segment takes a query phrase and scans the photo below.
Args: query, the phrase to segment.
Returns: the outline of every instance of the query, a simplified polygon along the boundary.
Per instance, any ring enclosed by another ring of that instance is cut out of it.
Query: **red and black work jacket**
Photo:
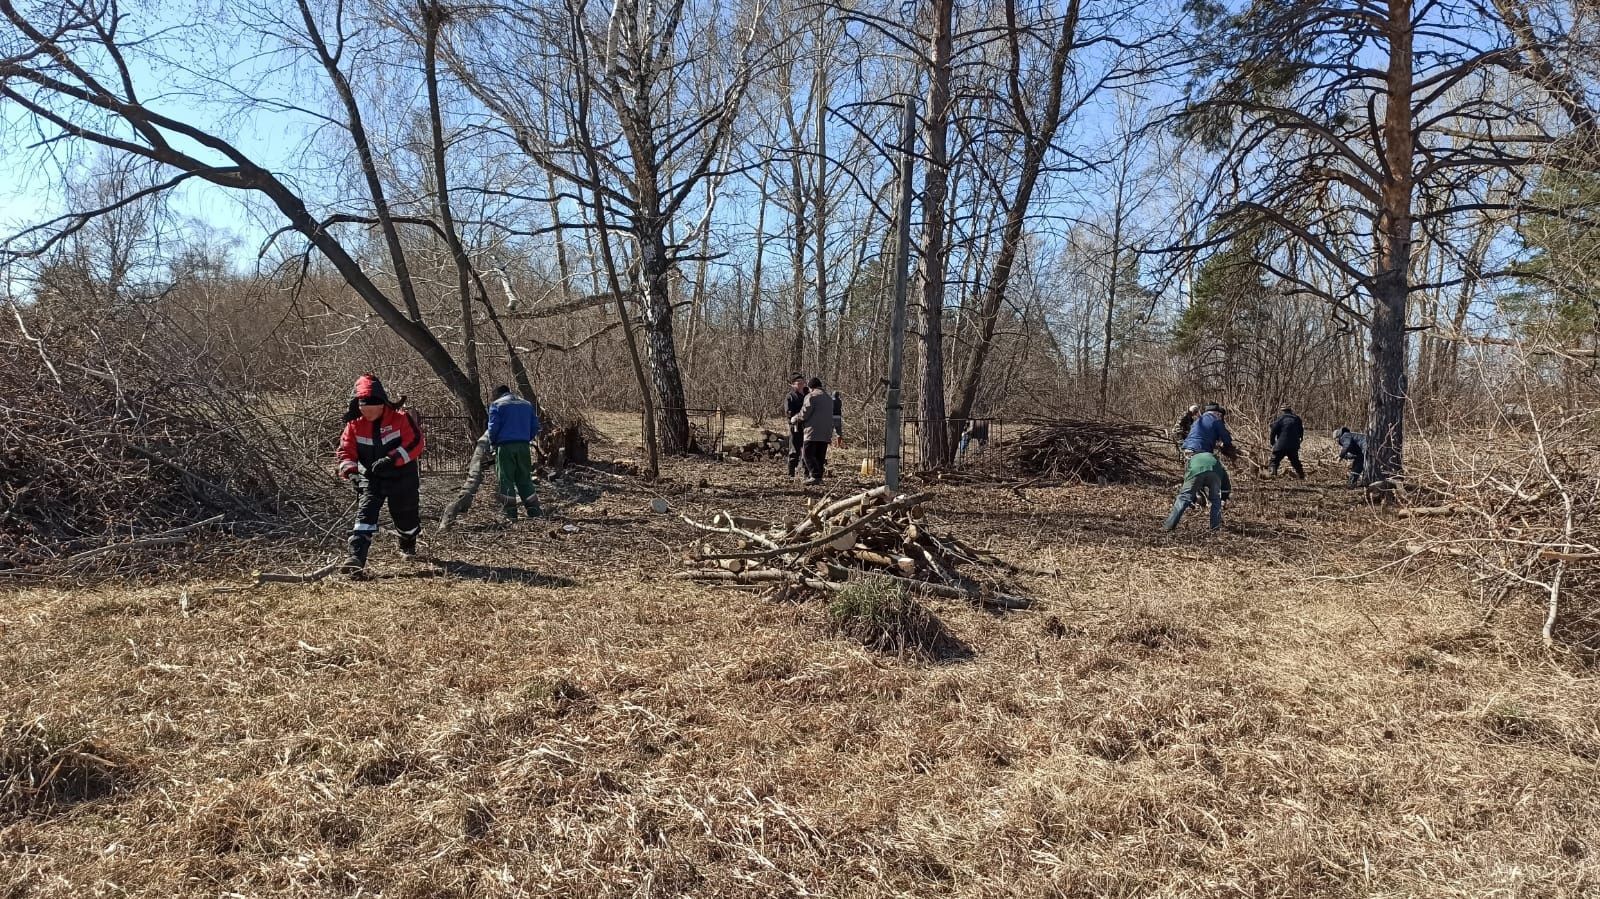
[[[340,476],[347,476],[357,470],[367,473],[378,460],[386,456],[394,460],[394,467],[378,477],[394,477],[408,472],[424,451],[425,443],[422,433],[405,412],[386,405],[381,416],[370,423],[363,416],[345,424],[336,454]]]

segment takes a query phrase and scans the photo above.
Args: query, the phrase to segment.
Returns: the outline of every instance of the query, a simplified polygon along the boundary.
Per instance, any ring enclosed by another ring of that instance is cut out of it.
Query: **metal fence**
[[[704,408],[688,408],[665,407],[659,411],[663,414],[675,411],[682,411],[689,420],[691,433],[697,446],[702,453],[720,456],[725,450],[727,426],[725,410],[720,407]]]
[[[951,450],[958,466],[970,463],[1015,436],[1015,424],[996,417],[972,417],[965,419],[948,418],[946,427],[955,427],[958,436]],[[885,421],[881,416],[864,416],[858,429],[852,427],[852,422],[845,421],[846,442],[857,455],[867,451],[878,463],[882,461]],[[901,463],[905,469],[919,468],[922,459],[920,447],[924,420],[916,418],[901,419],[903,424]],[[968,440],[965,454],[961,452],[961,441],[969,423],[988,424],[988,438],[986,442]]]
[[[419,461],[421,474],[463,472],[468,466],[480,432],[474,433],[466,415],[427,414],[421,416],[426,444],[426,450]]]

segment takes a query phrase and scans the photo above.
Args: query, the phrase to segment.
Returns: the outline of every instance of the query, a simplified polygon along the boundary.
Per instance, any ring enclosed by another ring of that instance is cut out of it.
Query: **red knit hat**
[[[376,375],[369,372],[363,374],[357,378],[353,387],[352,395],[358,402],[365,401],[374,401],[378,403],[388,403],[388,397],[383,385]]]

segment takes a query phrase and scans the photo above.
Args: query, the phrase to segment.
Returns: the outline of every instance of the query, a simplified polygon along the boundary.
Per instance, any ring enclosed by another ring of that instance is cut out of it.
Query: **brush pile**
[[[822,502],[809,509],[802,521],[789,527],[721,512],[708,523],[684,520],[701,531],[732,538],[733,548],[720,550],[703,542],[688,560],[693,569],[680,574],[681,579],[772,586],[776,595],[833,594],[853,579],[869,575],[897,584],[914,594],[966,600],[985,607],[1011,609],[1028,607],[1031,600],[1015,594],[1005,578],[1017,569],[954,538],[935,534],[926,520],[927,493],[896,494],[885,486],[838,500]]]
[[[73,572],[126,566],[134,556],[124,550],[184,544],[203,526],[248,524],[273,528],[305,514],[301,503],[316,500],[305,484],[314,476],[295,454],[282,452],[274,423],[224,391],[182,371],[119,374],[102,360],[60,349],[45,366],[31,347],[0,332],[0,573],[44,575],[43,567],[59,573],[62,562]]]
[[[1542,635],[1546,643],[1561,645],[1591,662],[1600,662],[1600,454],[1593,449],[1600,434],[1600,413],[1589,413],[1544,426],[1539,433],[1505,432],[1478,437],[1478,446],[1495,446],[1493,453],[1419,441],[1408,446],[1410,480],[1383,482],[1369,489],[1384,487],[1385,499],[1401,504],[1395,522],[1408,555],[1459,567],[1480,585],[1493,607],[1523,595],[1544,606]]]
[[[1093,420],[1054,420],[1034,424],[1002,448],[1001,461],[1008,468],[1026,475],[1073,479],[1086,483],[1135,483],[1162,480],[1162,476],[1153,460],[1171,445],[1159,429],[1135,424]]]

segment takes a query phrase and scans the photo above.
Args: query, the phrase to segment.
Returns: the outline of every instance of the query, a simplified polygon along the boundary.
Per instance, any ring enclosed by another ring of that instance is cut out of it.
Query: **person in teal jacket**
[[[1177,527],[1188,508],[1196,503],[1203,494],[1209,503],[1210,513],[1209,528],[1214,532],[1220,529],[1222,522],[1222,505],[1231,493],[1231,483],[1225,468],[1215,454],[1208,452],[1199,452],[1190,457],[1185,474],[1185,479],[1170,514],[1163,525],[1163,529],[1170,531]]]

